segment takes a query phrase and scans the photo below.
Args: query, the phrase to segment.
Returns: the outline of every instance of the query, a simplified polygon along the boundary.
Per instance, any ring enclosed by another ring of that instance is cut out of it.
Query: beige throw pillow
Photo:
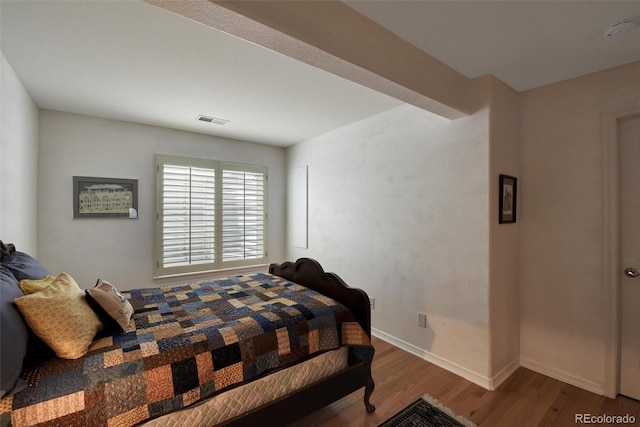
[[[19,282],[19,286],[22,291],[25,295],[28,295],[42,290],[51,284],[56,278],[50,275],[46,275],[43,279],[39,280],[34,280],[24,279]]]
[[[126,330],[129,324],[132,315],[134,311],[129,301],[110,283],[99,278],[96,285],[93,289],[86,289],[87,300],[91,307],[101,319],[107,332],[122,332]]]
[[[55,280],[41,291],[15,299],[14,303],[22,314],[26,322],[36,335],[42,339],[60,358],[69,359],[76,359],[86,354],[97,332],[101,330],[102,326],[99,318],[89,306],[82,291],[72,277],[65,273],[61,273]]]

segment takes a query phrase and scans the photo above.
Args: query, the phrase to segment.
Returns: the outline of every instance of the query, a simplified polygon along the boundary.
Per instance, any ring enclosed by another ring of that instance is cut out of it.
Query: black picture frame
[[[73,176],[73,218],[138,218],[138,179],[132,179]]]
[[[509,175],[500,174],[499,185],[499,224],[516,223],[517,217],[517,178]]]

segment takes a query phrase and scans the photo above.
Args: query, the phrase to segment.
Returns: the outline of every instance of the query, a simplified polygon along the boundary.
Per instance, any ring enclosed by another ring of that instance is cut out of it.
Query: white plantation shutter
[[[158,184],[158,208],[156,276],[212,270],[222,268],[265,263],[266,167],[224,163],[207,160],[157,155]]]
[[[190,235],[189,231],[190,213],[190,167],[164,165],[162,171],[164,184],[162,193],[163,201],[163,268],[188,265],[190,257]]]
[[[264,220],[265,216],[264,201],[264,190],[265,184],[263,172],[254,172],[224,169],[222,175],[222,262],[264,258]]]

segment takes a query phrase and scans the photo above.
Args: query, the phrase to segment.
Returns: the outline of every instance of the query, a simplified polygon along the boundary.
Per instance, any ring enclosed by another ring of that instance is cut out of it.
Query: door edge
[[[619,205],[620,201],[619,190],[619,121],[640,114],[640,104],[620,109],[612,110],[603,112],[602,122],[603,138],[602,150],[603,168],[603,279],[602,294],[604,323],[604,343],[603,392],[606,397],[615,398],[619,392],[620,328],[620,252],[619,248],[620,240]]]

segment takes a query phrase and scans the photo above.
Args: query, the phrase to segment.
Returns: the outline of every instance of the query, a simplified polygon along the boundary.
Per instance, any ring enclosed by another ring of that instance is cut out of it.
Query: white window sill
[[[199,272],[193,272],[156,276],[152,277],[154,281],[160,284],[162,283],[175,282],[178,280],[183,281],[187,280],[192,281],[211,278],[212,279],[222,278],[227,276],[234,275],[254,274],[255,273],[266,272],[268,264],[257,264],[259,265],[244,266],[214,270],[211,270]]]

